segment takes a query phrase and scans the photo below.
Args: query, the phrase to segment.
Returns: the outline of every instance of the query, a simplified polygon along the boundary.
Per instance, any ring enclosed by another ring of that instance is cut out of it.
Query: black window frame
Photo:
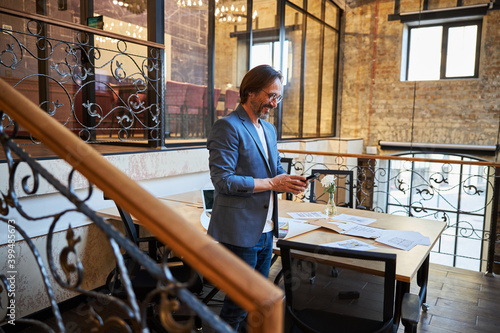
[[[440,76],[439,80],[468,79],[479,78],[480,49],[481,47],[482,23],[482,19],[476,19],[474,20],[466,20],[460,21],[425,24],[417,24],[419,25],[408,24],[408,28],[407,35],[408,41],[404,57],[407,59],[406,66],[405,81],[425,81],[423,80],[410,80],[409,77],[410,53],[411,40],[412,30],[420,28],[436,27],[438,26],[442,27],[441,53],[440,66]],[[465,26],[469,26],[472,25],[477,25],[476,48],[476,54],[474,68],[474,75],[470,76],[464,76],[456,77],[458,76],[448,77],[446,75],[447,56],[448,44],[448,33],[450,28]]]

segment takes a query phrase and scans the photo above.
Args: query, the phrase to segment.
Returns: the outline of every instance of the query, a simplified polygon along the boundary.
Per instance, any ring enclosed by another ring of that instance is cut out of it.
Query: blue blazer
[[[218,241],[241,247],[254,247],[262,234],[268,210],[270,195],[274,196],[274,209],[272,215],[274,223],[273,235],[278,236],[278,206],[277,193],[273,191],[254,193],[254,178],[271,178],[279,174],[285,173],[281,165],[277,144],[277,135],[275,127],[267,121],[261,120],[267,143],[267,147],[263,147],[256,130],[250,118],[242,106],[238,105],[237,109],[226,116],[216,121],[207,139],[207,147],[209,151],[209,163],[211,179],[215,189],[215,195],[208,233]],[[264,148],[268,150],[269,160],[265,156]]]

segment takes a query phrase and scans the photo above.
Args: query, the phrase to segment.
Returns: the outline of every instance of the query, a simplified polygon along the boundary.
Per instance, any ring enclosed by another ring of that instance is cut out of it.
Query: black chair
[[[311,183],[310,192],[310,202],[319,203],[328,203],[328,194],[324,192],[324,188],[322,187],[321,180],[325,175],[333,174],[336,178],[337,189],[335,193],[335,202],[338,207],[343,207],[354,208],[354,186],[353,171],[347,170],[336,170],[319,169],[311,171],[311,174],[319,173],[320,177]]]
[[[203,282],[201,276],[189,266],[183,262],[181,258],[171,255],[171,252],[160,242],[154,237],[139,237],[139,226],[134,223],[131,215],[116,204],[122,221],[126,236],[135,244],[140,248],[142,243],[148,243],[148,255],[159,264],[166,264],[175,279],[179,282],[186,283],[190,291],[195,294],[200,295],[203,290]],[[146,270],[124,253],[124,258],[127,270],[129,274],[133,290],[138,300],[145,300],[150,292],[154,290],[157,286],[158,281]],[[120,274],[121,274],[117,266],[107,277],[106,285],[110,293],[118,297],[126,298],[126,293],[122,286]],[[161,321],[157,316],[154,305],[160,300],[156,297],[148,306],[147,316],[148,324],[156,331],[160,332],[165,331],[160,323]],[[189,320],[193,316],[181,314],[174,314],[173,318],[180,321]],[[196,329],[201,330],[202,326],[201,319],[195,315],[194,324]]]
[[[289,173],[290,175],[293,164],[293,159],[291,158],[281,158],[280,161],[283,168],[286,172],[288,175]],[[291,200],[293,199],[293,195],[290,193],[286,193],[286,197],[285,195],[286,200]]]
[[[396,262],[396,254],[391,254],[341,249],[294,242],[282,240],[278,240],[277,245],[280,249],[284,275],[285,303],[286,307],[285,318],[285,332],[326,332],[330,333],[345,332],[367,333],[369,332],[392,333],[397,331],[398,323],[394,323]],[[418,295],[406,294],[403,307],[404,311],[403,316],[410,312],[412,317],[404,318],[406,332],[416,332],[416,328],[419,318],[419,310]],[[291,259],[296,256],[317,262],[318,266],[316,283],[312,286],[307,282],[308,278]],[[338,277],[333,279],[330,274],[333,263],[337,266],[342,266]],[[349,265],[363,268],[366,273],[346,269]],[[376,272],[370,267],[375,267],[383,272],[383,276],[369,274]]]

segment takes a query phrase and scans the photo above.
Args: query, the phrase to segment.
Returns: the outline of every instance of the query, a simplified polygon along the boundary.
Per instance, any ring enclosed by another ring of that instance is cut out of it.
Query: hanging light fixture
[[[217,20],[222,23],[237,24],[242,24],[246,22],[247,15],[246,6],[245,7],[246,1],[242,0],[215,0],[215,10],[214,14]],[[206,9],[208,6],[208,0],[177,0],[178,7],[183,8],[199,10]],[[255,20],[257,16],[257,12],[255,9],[252,15],[252,20]]]
[[[126,8],[129,11],[135,14],[141,14],[146,11],[147,7],[147,3],[146,0],[113,0],[113,4],[122,7]]]
[[[203,9],[207,7],[208,0],[177,0],[177,3],[178,7],[193,9],[199,9],[197,10]]]
[[[241,1],[225,0],[215,0],[216,6],[214,15],[218,21],[222,23],[237,24],[242,24],[246,22],[247,15],[247,11],[245,5],[246,2]],[[255,9],[252,15],[252,20],[255,20],[257,16],[257,12]]]

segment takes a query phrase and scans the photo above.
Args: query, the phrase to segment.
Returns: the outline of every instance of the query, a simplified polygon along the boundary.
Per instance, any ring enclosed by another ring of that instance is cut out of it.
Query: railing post
[[[495,173],[494,186],[492,206],[491,220],[490,227],[490,240],[488,246],[487,271],[487,276],[494,276],[494,268],[495,248],[497,236],[498,214],[499,210],[500,198],[500,168],[495,167]]]

